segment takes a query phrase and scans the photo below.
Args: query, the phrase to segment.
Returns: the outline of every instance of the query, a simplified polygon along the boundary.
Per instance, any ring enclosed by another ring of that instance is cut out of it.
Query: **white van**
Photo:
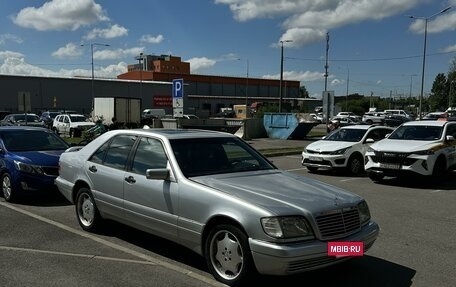
[[[388,115],[400,115],[410,119],[413,119],[413,117],[405,111],[403,110],[390,109],[388,110],[384,110],[384,113]]]
[[[142,113],[142,118],[161,118],[165,116],[166,115],[165,110],[166,109],[144,109]]]

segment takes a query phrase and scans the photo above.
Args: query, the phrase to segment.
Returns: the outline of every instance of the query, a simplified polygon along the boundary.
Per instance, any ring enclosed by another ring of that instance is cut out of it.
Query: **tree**
[[[299,90],[300,96],[300,97],[305,98],[309,98],[309,93],[306,88],[305,86],[301,86]]]
[[[448,105],[448,99],[449,85],[446,77],[443,73],[439,73],[436,77],[433,83],[433,85],[431,90],[431,94],[428,101],[431,111],[439,111],[445,110]]]

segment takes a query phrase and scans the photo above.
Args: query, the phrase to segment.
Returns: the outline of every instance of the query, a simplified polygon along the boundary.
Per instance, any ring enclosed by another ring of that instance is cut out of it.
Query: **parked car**
[[[427,113],[423,118],[422,116],[422,120],[437,120],[441,119],[442,120],[446,120],[449,116],[447,112],[429,112],[431,113]]]
[[[379,124],[383,125],[385,121],[386,114],[382,112],[368,112],[363,115],[362,120],[364,122],[367,124]]]
[[[63,195],[75,205],[76,217],[83,230],[92,231],[100,227],[103,219],[109,218],[176,242],[205,257],[209,270],[217,280],[229,285],[239,284],[257,271],[262,274],[288,275],[328,266],[350,257],[328,257],[328,242],[364,242],[364,252],[372,246],[379,232],[379,226],[371,220],[367,203],[359,196],[330,185],[280,170],[246,142],[235,135],[219,132],[187,129],[183,130],[161,129],[110,130],[83,147],[70,148],[60,156],[60,171],[56,184]]]
[[[402,115],[396,114],[390,114],[385,117],[385,124],[386,126],[395,127],[399,126],[404,123],[407,122],[411,121],[410,118],[406,117]]]
[[[61,112],[55,111],[44,111],[40,116],[40,121],[42,121],[46,127],[52,129],[54,119],[57,115],[61,114]]]
[[[397,115],[402,116],[408,119],[409,120],[414,120],[414,116],[410,113],[406,112],[405,110],[395,109],[387,109],[389,110],[384,110],[384,113],[388,115]]]
[[[81,114],[61,114],[56,116],[54,120],[52,129],[58,134],[62,134],[69,135],[69,137],[79,137],[82,135],[82,131],[86,130],[96,125],[95,123],[90,121],[87,117]]]
[[[361,121],[362,119],[362,117],[355,114],[356,113],[350,112],[340,112],[335,116],[338,117],[349,117],[355,120],[356,121]]]
[[[340,127],[354,125],[362,123],[357,118],[347,117],[349,116],[345,117],[336,116],[331,118],[331,121],[338,121]]]
[[[40,119],[36,114],[28,113],[26,114],[23,113],[19,114],[10,114],[5,116],[3,120],[0,121],[1,126],[31,126],[44,127],[44,123],[40,121]]]
[[[384,140],[376,143],[372,145],[366,154],[366,163],[365,168],[370,178],[375,181],[379,181],[385,176],[393,176],[395,177],[406,174],[411,174],[427,176],[433,175],[437,177],[444,175],[448,171],[456,168],[456,122],[438,121],[425,121],[412,121],[405,123],[399,127]]]
[[[394,129],[390,127],[380,126],[356,125],[351,125],[336,130],[320,140],[307,145],[302,153],[302,165],[307,167],[308,171],[315,172],[320,169],[331,170],[337,169],[349,171],[352,174],[357,175],[364,172],[364,157],[369,145],[379,140],[384,139],[387,134],[391,133]]]
[[[55,189],[54,181],[58,174],[58,162],[60,154],[70,147],[66,142],[49,130],[44,128],[10,126],[12,127],[0,127],[0,172],[2,184],[2,193],[6,201],[15,201],[20,194],[26,192],[35,192],[41,190]]]

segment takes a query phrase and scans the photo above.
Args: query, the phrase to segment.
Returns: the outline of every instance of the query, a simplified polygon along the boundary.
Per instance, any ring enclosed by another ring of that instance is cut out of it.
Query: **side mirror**
[[[375,142],[374,139],[370,138],[367,138],[365,141],[365,143],[374,143]]]
[[[454,141],[455,140],[454,136],[448,135],[446,137],[446,141]]]
[[[146,177],[147,179],[156,180],[168,180],[170,176],[170,170],[166,168],[161,168],[163,169],[147,169],[146,172]]]

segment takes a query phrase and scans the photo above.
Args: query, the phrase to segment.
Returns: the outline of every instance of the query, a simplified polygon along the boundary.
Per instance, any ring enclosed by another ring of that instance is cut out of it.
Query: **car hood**
[[[14,152],[13,158],[22,161],[22,162],[41,166],[57,166],[58,164],[59,159],[60,155],[65,151],[63,150],[52,150],[50,151],[36,151],[18,152]]]
[[[330,151],[334,151],[345,148],[350,147],[356,144],[357,142],[336,141],[320,140],[318,141],[307,145],[306,149],[308,149],[314,151],[325,152]]]
[[[408,153],[412,151],[417,151],[426,150],[438,144],[438,142],[434,141],[406,140],[384,139],[377,142],[372,145],[371,148],[378,151],[401,152]]]
[[[325,183],[308,178],[298,176],[287,172],[274,170],[271,171],[246,172],[231,174],[196,177],[191,179],[197,182],[224,192],[247,202],[253,203],[266,209],[273,213],[284,213],[287,209],[290,214],[296,214],[297,211],[315,213],[330,209],[346,206],[352,206],[361,200],[361,197]]]

